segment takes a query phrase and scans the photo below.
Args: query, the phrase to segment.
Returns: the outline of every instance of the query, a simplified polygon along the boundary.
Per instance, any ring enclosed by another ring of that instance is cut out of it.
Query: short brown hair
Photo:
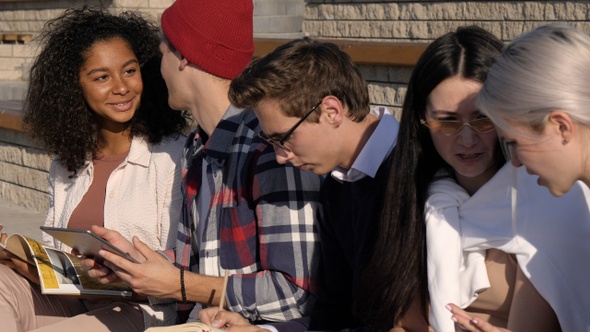
[[[301,39],[294,40],[278,47],[272,52],[262,57],[253,60],[239,76],[232,81],[229,93],[229,98],[233,105],[243,108],[248,107],[255,107],[260,101],[272,99],[278,101],[284,113],[289,116],[300,117],[316,103],[329,95],[337,97],[348,109],[348,117],[354,121],[361,121],[369,112],[369,100],[367,84],[347,53],[343,51],[336,45],[332,43],[314,41],[306,37]],[[312,114],[311,121],[318,121],[318,116]]]

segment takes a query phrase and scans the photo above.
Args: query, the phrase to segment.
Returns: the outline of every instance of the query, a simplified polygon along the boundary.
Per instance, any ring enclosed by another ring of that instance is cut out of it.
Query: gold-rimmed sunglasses
[[[487,133],[492,131],[495,129],[495,125],[493,123],[490,118],[484,117],[486,118],[480,118],[466,122],[455,120],[420,120],[420,123],[425,126],[436,132],[440,133],[447,136],[451,136],[457,134],[464,126],[468,126],[480,133]]]

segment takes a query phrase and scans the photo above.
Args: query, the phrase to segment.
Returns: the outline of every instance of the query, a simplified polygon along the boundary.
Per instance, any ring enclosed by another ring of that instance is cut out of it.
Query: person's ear
[[[181,56],[179,68],[180,70],[184,70],[184,68],[188,66],[190,64],[186,58],[182,56]]]
[[[320,106],[322,110],[322,117],[326,119],[331,125],[339,126],[342,122],[345,116],[345,110],[343,105],[341,101],[335,96],[331,95],[324,97]]]
[[[548,122],[553,125],[558,133],[561,137],[564,145],[568,143],[572,138],[574,133],[575,127],[575,123],[571,117],[565,112],[561,111],[552,111],[549,115]]]

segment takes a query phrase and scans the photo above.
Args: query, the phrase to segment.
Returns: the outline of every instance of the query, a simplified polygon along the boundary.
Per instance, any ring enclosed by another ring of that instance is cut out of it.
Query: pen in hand
[[[221,321],[217,319],[217,315],[218,316],[220,311],[224,311],[225,298],[226,296],[228,279],[229,275],[229,270],[226,269],[223,281],[221,295],[219,302],[218,310],[212,318],[210,323],[213,328],[217,328],[218,329],[222,328],[225,324]],[[200,312],[204,312],[204,309],[203,311]]]
[[[226,269],[225,272],[222,289],[221,296],[219,303],[219,311],[225,310],[224,309],[224,304],[226,295],[228,279],[229,275],[229,270]]]

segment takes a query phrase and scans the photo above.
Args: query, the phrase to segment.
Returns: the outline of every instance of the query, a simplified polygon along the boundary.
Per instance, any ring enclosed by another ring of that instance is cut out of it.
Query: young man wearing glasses
[[[254,60],[230,85],[230,101],[240,107],[253,107],[262,127],[261,137],[274,146],[277,161],[282,164],[289,163],[303,170],[310,170],[317,174],[330,174],[323,183],[322,196],[325,218],[319,223],[322,254],[319,283],[320,300],[312,317],[311,330],[334,330],[355,327],[359,325],[352,312],[353,299],[366,263],[371,257],[385,184],[399,124],[384,107],[370,109],[367,84],[347,54],[334,45],[304,38],[287,43],[266,56]]]
[[[309,312],[314,298],[309,291],[317,271],[319,248],[316,219],[320,212],[319,193],[321,178],[315,174],[277,163],[273,148],[258,137],[258,121],[252,110],[243,110],[231,105],[227,95],[231,79],[238,75],[250,60],[254,49],[252,31],[253,2],[238,0],[222,0],[208,1],[176,0],[161,16],[163,39],[160,47],[162,54],[161,70],[169,91],[169,104],[176,110],[190,110],[198,126],[189,137],[185,150],[182,188],[185,200],[175,248],[158,254],[134,238],[133,245],[115,233],[99,228],[92,230],[143,262],[137,265],[105,252],[104,258],[117,267],[115,276],[107,270],[95,270],[93,274],[109,282],[118,277],[127,283],[139,294],[178,301],[182,313],[189,312],[195,303],[216,306],[220,304],[225,272],[229,271],[225,307],[252,321],[284,321],[301,317]]]

